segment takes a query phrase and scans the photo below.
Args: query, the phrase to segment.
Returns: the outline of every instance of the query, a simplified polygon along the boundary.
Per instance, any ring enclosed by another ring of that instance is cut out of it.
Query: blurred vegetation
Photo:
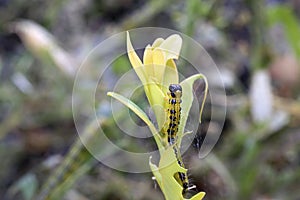
[[[184,161],[190,170],[191,181],[197,186],[198,190],[207,192],[205,199],[300,199],[300,169],[300,64],[300,3],[296,0],[273,0],[263,1],[241,0],[190,0],[186,1],[170,0],[164,1],[154,0],[66,1],[42,1],[0,0],[0,164],[0,197],[5,200],[20,199],[66,199],[163,199],[162,195],[151,179],[151,174],[132,174],[116,171],[103,165],[93,158],[83,146],[77,136],[72,113],[72,90],[75,72],[87,53],[101,41],[114,33],[132,28],[148,26],[157,26],[175,29],[192,37],[208,51],[220,69],[227,95],[227,107],[226,123],[220,139],[213,151],[206,158],[199,160],[198,153],[208,121],[210,111],[206,112],[206,121],[198,131],[194,146],[185,154]],[[110,133],[109,137],[121,145],[128,144],[133,149],[148,146],[147,141],[133,141],[129,138],[120,136],[122,132],[116,129],[112,117],[108,114],[99,123]],[[130,68],[126,57],[120,57],[113,63],[112,78],[119,77]],[[101,148],[101,142],[92,137],[98,132],[92,120],[86,127],[85,134],[88,141]],[[99,112],[107,112],[105,101],[99,103]],[[141,99],[137,99],[139,105],[145,105]],[[221,128],[218,124],[214,122],[216,129]]]

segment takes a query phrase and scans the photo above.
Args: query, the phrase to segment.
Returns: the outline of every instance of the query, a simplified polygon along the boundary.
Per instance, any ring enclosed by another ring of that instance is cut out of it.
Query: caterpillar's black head
[[[177,92],[178,91],[182,92],[182,87],[178,84],[170,84],[169,89],[170,92],[173,93]]]

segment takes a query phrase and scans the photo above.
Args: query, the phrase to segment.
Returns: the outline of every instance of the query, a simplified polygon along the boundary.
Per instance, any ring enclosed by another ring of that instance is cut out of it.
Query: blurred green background
[[[209,117],[208,111],[204,117],[206,121],[198,132],[193,145],[184,156],[184,161],[188,167],[191,181],[199,190],[207,193],[205,200],[231,199],[284,200],[295,200],[300,199],[300,68],[300,0],[268,0],[264,1],[246,0],[190,0],[186,1],[172,0],[161,1],[157,0],[112,0],[46,1],[0,0],[0,156],[0,199],[8,200],[21,199],[64,199],[68,200],[141,199],[163,199],[160,189],[156,186],[151,173],[141,174],[133,174],[116,171],[105,166],[95,160],[84,148],[78,139],[72,116],[72,90],[75,71],[90,50],[100,42],[115,33],[137,27],[154,26],[169,28],[182,32],[193,38],[203,46],[220,68],[227,95],[226,107],[227,113],[225,124],[221,137],[214,149],[206,158],[199,161],[198,152],[204,136]],[[117,141],[120,135],[109,113],[100,123],[109,134],[110,139]],[[113,63],[112,78],[117,77],[131,67],[126,57],[121,57]],[[92,141],[97,129],[93,121],[84,132]],[[141,148],[147,141],[138,141],[125,138],[126,142],[133,148]],[[107,112],[106,104],[99,102],[99,112]],[[143,100],[139,105],[146,106]],[[216,129],[221,128],[215,123]]]

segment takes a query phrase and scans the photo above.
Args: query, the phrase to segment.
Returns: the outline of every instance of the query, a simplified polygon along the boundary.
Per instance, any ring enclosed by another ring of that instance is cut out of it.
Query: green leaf
[[[153,135],[157,145],[158,145],[159,150],[163,149],[163,147],[161,141],[162,141],[159,134],[157,130],[153,124],[143,110],[139,107],[133,102],[125,97],[119,94],[112,92],[108,92],[107,95],[112,97],[116,99],[120,102],[124,104],[126,106],[131,110],[146,123]]]
[[[299,40],[300,31],[299,20],[298,22],[297,18],[290,7],[286,5],[276,5],[278,6],[274,6],[268,7],[266,16],[268,21],[271,26],[278,23],[282,25],[284,29],[284,31],[288,41],[295,53],[298,58],[300,57],[300,38]]]
[[[43,185],[36,199],[45,199],[50,200],[63,199],[64,194],[70,189],[77,180],[95,165],[97,161],[90,153],[84,144],[88,144],[89,147],[93,147],[93,151],[97,151],[99,153],[107,150],[107,148],[103,148],[99,149],[99,147],[102,147],[102,141],[99,141],[98,136],[99,122],[101,125],[105,124],[106,120],[94,120],[89,123],[85,128],[83,134],[76,141],[69,150],[61,163],[51,174]],[[113,152],[109,152],[109,156],[113,154]]]
[[[199,121],[201,124],[201,119],[202,113],[204,106],[205,101],[207,96],[208,88],[208,83],[206,77],[202,74],[196,74],[186,79],[179,84],[182,86],[182,109],[181,113],[182,116],[180,122],[181,126],[179,126],[178,135],[178,145],[180,146],[184,130],[191,106],[194,98],[193,97],[193,85],[195,81],[199,79],[203,79],[205,83],[205,91],[203,100],[202,104],[200,108]]]
[[[76,160],[71,160],[70,163],[72,163],[72,169],[69,169],[70,171],[63,173],[64,171],[62,170],[66,169],[69,170],[65,167],[68,167],[65,163],[63,164],[59,171],[57,171],[58,173],[55,178],[59,178],[59,175],[63,175],[63,179],[58,182],[56,182],[57,185],[51,190],[53,191],[49,191],[49,195],[48,199],[53,199],[53,200],[57,199],[61,199],[63,196],[73,185],[81,176],[85,174],[95,165],[95,161],[91,155],[90,158],[87,160],[82,161],[81,165],[76,164]],[[67,158],[68,160],[71,158]]]
[[[96,164],[96,160],[92,156],[85,147],[79,138],[73,145],[66,156],[62,162],[48,178],[44,184],[39,194],[37,199],[50,199],[48,200],[62,199],[64,195],[73,185],[78,179],[88,171]]]

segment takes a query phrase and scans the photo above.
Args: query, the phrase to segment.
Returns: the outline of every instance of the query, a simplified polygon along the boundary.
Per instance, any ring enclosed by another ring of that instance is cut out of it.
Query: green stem
[[[250,9],[250,11],[253,17],[250,25],[251,41],[251,48],[250,59],[251,65],[253,70],[258,70],[264,68],[265,62],[264,64],[265,55],[265,51],[264,51],[266,43],[265,41],[264,34],[266,31],[264,27],[265,27],[265,21],[264,12],[262,8],[263,6],[263,2],[259,1],[248,0],[246,1]]]

